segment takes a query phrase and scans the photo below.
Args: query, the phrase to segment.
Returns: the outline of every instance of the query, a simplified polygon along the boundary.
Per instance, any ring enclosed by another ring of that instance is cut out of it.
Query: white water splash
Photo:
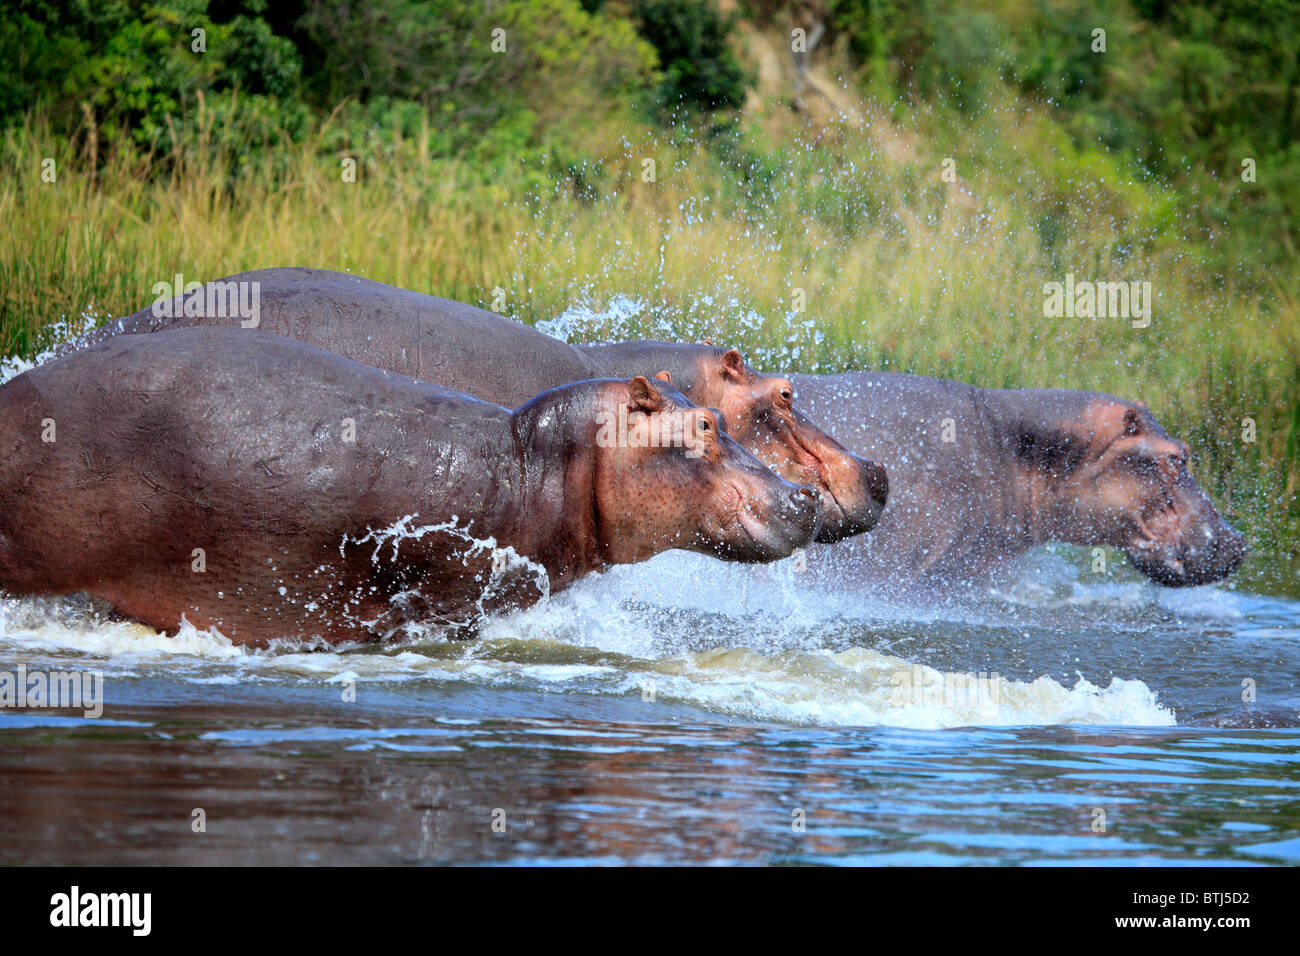
[[[1229,621],[1242,619],[1241,600],[1235,593],[1215,584],[1173,589],[1160,586],[1132,571],[1112,573],[1089,580],[1081,559],[1073,562],[1062,553],[1077,550],[1069,546],[1046,546],[1026,555],[989,587],[989,595],[1015,606],[1049,609],[1055,607],[1086,609],[1093,606],[1112,612],[1159,608],[1186,617],[1208,618]]]
[[[720,328],[726,328],[727,344],[737,344],[772,321],[733,298],[722,300],[707,294],[693,299],[679,311],[656,308],[639,299],[620,294],[613,296],[605,306],[584,302],[571,306],[555,318],[537,322],[535,328],[547,335],[567,343],[604,343],[645,339],[692,342],[717,339]],[[749,347],[746,356],[758,363],[787,362],[799,358],[798,345],[777,350]],[[804,333],[813,334],[813,320],[807,320],[798,326],[802,331],[788,337],[788,345],[798,342]],[[792,312],[785,320],[789,325],[795,317]]]
[[[74,320],[61,319],[51,324],[46,330],[53,344],[39,353],[31,361],[16,355],[0,359],[0,385],[29,370],[39,366],[52,359],[60,346],[83,336],[97,325],[98,319],[94,312],[86,311]]]
[[[390,564],[398,564],[401,544],[405,541],[419,541],[429,535],[437,535],[458,542],[454,550],[463,566],[469,569],[473,561],[483,559],[486,566],[486,578],[479,576],[482,587],[474,602],[475,610],[468,620],[449,621],[425,619],[418,611],[420,603],[426,598],[421,585],[396,593],[388,599],[392,613],[371,620],[349,619],[350,623],[384,638],[421,639],[435,636],[449,624],[477,627],[489,618],[494,603],[508,592],[522,586],[535,588],[541,601],[550,596],[549,576],[545,567],[518,553],[513,546],[500,546],[494,537],[479,538],[470,533],[468,524],[462,529],[458,515],[438,524],[412,525],[419,515],[408,514],[387,527],[376,529],[367,528],[365,533],[357,537],[344,535],[339,546],[340,557],[344,556],[348,545],[359,546],[373,544],[372,563],[378,564],[385,549],[391,546]],[[384,619],[391,618],[396,624]]]
[[[1176,717],[1143,680],[1115,678],[1102,687],[1079,676],[1070,684],[1042,676],[1030,681],[988,675],[996,690],[990,697],[937,697],[912,691],[917,685],[944,687],[958,675],[914,663],[882,649],[857,646],[833,649],[824,643],[831,633],[885,620],[908,620],[906,610],[859,603],[856,616],[844,617],[845,606],[801,589],[790,561],[759,569],[725,564],[674,552],[649,562],[586,578],[571,589],[526,610],[486,620],[479,641],[458,644],[425,636],[363,651],[336,648],[311,651],[287,645],[260,652],[234,647],[218,635],[186,628],[170,639],[139,625],[97,620],[72,598],[61,601],[0,601],[0,658],[91,659],[111,677],[150,676],[193,683],[326,684],[348,680],[385,685],[447,683],[488,688],[605,696],[646,696],[740,719],[802,725],[876,725],[921,728],[1063,724],[1170,726]],[[390,534],[361,538],[382,544],[381,559],[387,559]],[[406,521],[392,535],[420,530]]]
[[[643,301],[623,295],[616,295],[605,309],[589,305],[573,305],[556,318],[536,323],[535,328],[546,335],[564,342],[602,342],[625,341],[629,330],[640,327],[647,306]]]

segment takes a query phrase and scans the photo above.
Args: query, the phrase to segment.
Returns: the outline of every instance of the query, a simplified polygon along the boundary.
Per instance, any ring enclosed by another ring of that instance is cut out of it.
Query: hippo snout
[[[848,537],[873,530],[878,523],[888,498],[889,485],[886,470],[883,465],[873,461],[858,458],[853,487],[846,489],[827,488],[823,491],[825,507],[829,516],[815,539],[822,543],[833,543]]]
[[[1207,583],[1223,579],[1235,572],[1243,561],[1249,550],[1245,537],[1241,532],[1223,522],[1221,530],[1210,538],[1208,546],[1203,549],[1204,557],[1199,561],[1188,561],[1191,576],[1196,579],[1191,583]]]
[[[889,487],[887,473],[884,466],[873,461],[868,463],[869,467],[864,470],[864,486],[867,494],[876,507],[876,521],[887,502]]]
[[[1177,542],[1155,548],[1147,547],[1128,549],[1128,556],[1135,567],[1148,577],[1160,584],[1171,587],[1187,587],[1211,583],[1224,579],[1238,569],[1249,550],[1243,534],[1220,519],[1212,525],[1204,525],[1184,536]]]

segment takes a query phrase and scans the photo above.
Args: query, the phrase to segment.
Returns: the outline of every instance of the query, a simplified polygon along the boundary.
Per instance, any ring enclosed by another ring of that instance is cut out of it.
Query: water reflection
[[[165,863],[188,864],[610,862],[802,863],[817,862],[1300,862],[1293,840],[1300,835],[1300,732],[1046,728],[945,730],[807,729],[767,726],[598,724],[571,718],[496,721],[406,718],[398,727],[333,711],[301,714],[296,721],[246,703],[238,709],[134,708],[119,714],[144,726],[68,723],[31,728],[0,718],[0,818],[7,822],[0,863]],[[206,832],[193,832],[194,809],[206,811]]]

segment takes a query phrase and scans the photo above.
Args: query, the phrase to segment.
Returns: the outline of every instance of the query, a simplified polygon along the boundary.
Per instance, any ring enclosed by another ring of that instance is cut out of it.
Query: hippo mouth
[[[1239,567],[1247,551],[1241,534],[1221,520],[1212,523],[1200,522],[1190,528],[1185,527],[1175,508],[1169,505],[1151,524],[1138,515],[1136,532],[1124,550],[1134,567],[1156,583],[1170,587],[1187,587],[1211,583],[1228,577]]]
[[[749,500],[739,488],[731,485],[728,490],[731,501],[729,523],[740,531],[746,540],[747,546],[730,549],[736,556],[744,560],[766,561],[787,556],[797,547],[806,546],[814,537],[821,526],[823,514],[820,497],[809,496],[810,507],[801,507],[793,502],[764,510],[773,514],[766,518],[752,507]]]

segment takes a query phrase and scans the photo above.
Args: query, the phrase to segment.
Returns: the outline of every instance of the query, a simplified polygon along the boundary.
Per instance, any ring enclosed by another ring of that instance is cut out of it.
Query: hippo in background
[[[210,282],[201,290],[168,302],[159,316],[152,306],[104,325],[62,350],[61,355],[118,334],[141,334],[197,325],[252,327],[286,336],[367,365],[435,383],[513,409],[545,389],[592,378],[663,377],[697,406],[718,409],[731,435],[785,480],[814,485],[823,500],[824,520],[817,540],[830,543],[871,529],[879,517],[889,490],[885,471],[879,464],[853,455],[794,408],[789,380],[755,373],[735,349],[656,342],[577,348],[487,310],[333,271],[303,268],[279,268],[247,272]],[[247,318],[233,304],[256,305],[256,315]]]
[[[791,375],[799,401],[813,419],[833,432],[853,451],[884,463],[890,475],[890,500],[871,537],[809,552],[809,568],[831,580],[889,586],[900,591],[981,579],[1006,560],[1047,542],[1113,546],[1124,551],[1135,568],[1162,585],[1177,587],[1209,583],[1228,577],[1240,564],[1246,552],[1243,536],[1225,521],[1190,473],[1188,445],[1169,436],[1145,406],[1100,393],[1060,389],[993,390],[952,381],[905,374],[857,371],[836,375]]]
[[[23,373],[0,387],[0,589],[17,596],[85,592],[109,601],[119,612],[170,633],[185,619],[197,628],[215,628],[237,644],[263,646],[277,638],[334,642],[376,639],[429,626],[459,637],[471,635],[484,614],[527,605],[591,572],[679,547],[745,563],[779,559],[812,542],[821,518],[817,492],[780,479],[723,432],[713,410],[697,408],[668,384],[645,379],[585,381],[544,392],[512,411],[439,386],[373,368],[277,335],[253,330],[190,327],[147,335],[117,335]],[[658,443],[642,440],[658,427]]]

